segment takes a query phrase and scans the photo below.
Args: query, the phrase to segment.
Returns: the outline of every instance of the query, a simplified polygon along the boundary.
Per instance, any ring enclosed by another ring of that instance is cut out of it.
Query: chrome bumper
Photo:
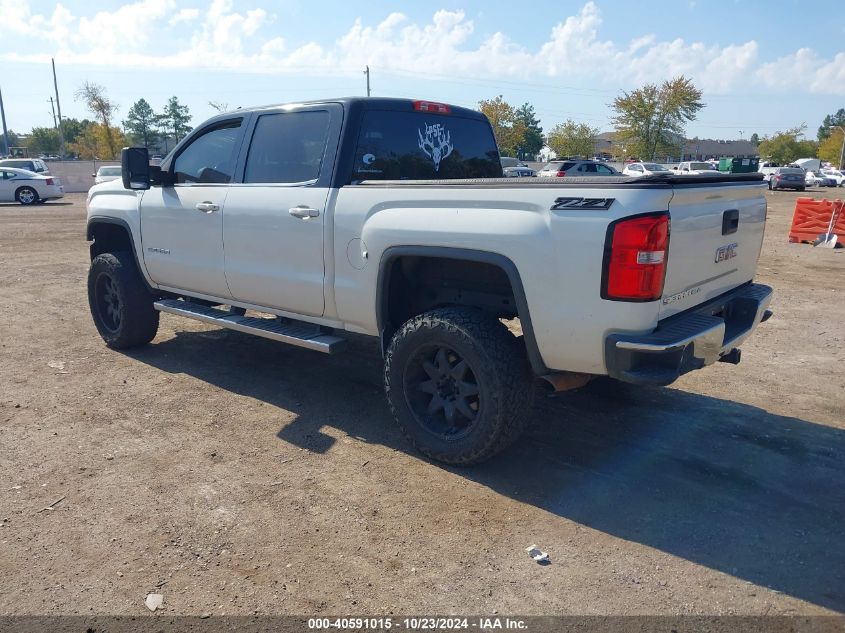
[[[612,334],[606,339],[605,352],[608,375],[626,382],[661,385],[669,384],[683,374],[721,360],[735,363],[739,362],[738,346],[764,321],[773,314],[768,309],[773,293],[772,288],[761,284],[750,284],[739,288],[686,312],[660,321],[655,331],[646,335]]]

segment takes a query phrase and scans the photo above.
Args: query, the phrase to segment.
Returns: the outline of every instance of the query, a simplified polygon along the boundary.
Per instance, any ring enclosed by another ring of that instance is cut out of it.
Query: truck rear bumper
[[[768,309],[773,293],[772,288],[761,284],[748,284],[682,314],[676,315],[659,322],[655,331],[646,335],[612,334],[606,338],[605,359],[609,376],[627,382],[639,384],[668,385],[681,375],[721,360],[738,363],[739,353],[734,351],[754,330],[760,323],[768,319],[772,313]]]

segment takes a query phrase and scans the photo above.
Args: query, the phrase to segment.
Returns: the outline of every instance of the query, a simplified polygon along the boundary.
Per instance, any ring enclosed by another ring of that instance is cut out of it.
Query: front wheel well
[[[134,254],[132,239],[127,228],[119,224],[107,222],[98,222],[89,225],[87,231],[87,239],[93,242],[90,247],[90,257],[92,261],[98,255],[105,253],[113,253],[123,251],[129,252]]]

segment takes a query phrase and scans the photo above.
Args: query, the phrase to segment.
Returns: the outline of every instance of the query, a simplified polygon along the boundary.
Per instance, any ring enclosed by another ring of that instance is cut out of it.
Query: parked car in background
[[[503,175],[506,177],[531,177],[535,176],[535,171],[516,158],[510,157],[501,157],[500,160],[503,170]]]
[[[0,160],[0,167],[9,167],[22,170],[26,170],[38,174],[50,176],[49,168],[43,160],[35,158],[26,158],[24,159],[8,159]]]
[[[62,185],[54,177],[41,175],[31,171],[9,167],[0,166],[0,202],[12,202],[16,201],[23,205],[31,205],[51,199],[63,198],[64,193]]]
[[[597,161],[587,160],[573,160],[569,161],[553,161],[545,165],[541,170],[535,174],[539,177],[580,177],[603,176],[617,176],[621,175],[619,171],[608,165]]]
[[[804,191],[806,187],[805,174],[804,170],[798,167],[778,167],[768,180],[768,186],[770,190],[785,189],[794,189],[800,191]]]
[[[838,186],[844,186],[843,183],[845,183],[845,174],[839,170],[833,169],[829,169],[827,170],[823,170],[823,174],[834,179]]]
[[[760,162],[758,168],[758,172],[764,174],[764,179],[767,183],[771,179],[774,174],[781,165],[775,162]]]
[[[807,186],[820,187],[834,187],[838,186],[836,179],[831,176],[829,176],[820,171],[813,171],[811,170],[806,172],[805,177],[805,182]]]
[[[700,175],[705,174],[710,175],[719,173],[710,163],[702,161],[687,161],[681,163],[671,169],[674,173],[682,175]]]
[[[655,163],[632,163],[627,165],[626,165],[623,171],[623,175],[637,177],[655,175],[666,175],[673,174],[674,172],[662,165]]]
[[[121,178],[121,166],[101,166],[96,173],[91,176],[95,178],[95,184],[99,184]]]

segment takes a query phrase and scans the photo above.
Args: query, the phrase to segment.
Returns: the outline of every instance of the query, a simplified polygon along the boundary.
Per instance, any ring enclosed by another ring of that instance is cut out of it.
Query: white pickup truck
[[[92,187],[88,199],[87,238],[92,242],[88,294],[92,317],[106,344],[117,349],[149,343],[156,335],[161,311],[327,353],[341,352],[347,333],[371,335],[382,344],[386,395],[395,418],[417,448],[433,458],[452,464],[473,464],[494,455],[517,437],[529,415],[535,376],[545,377],[555,388],[573,388],[600,374],[631,383],[666,385],[684,373],[718,361],[739,362],[739,344],[768,316],[772,289],[753,282],[767,215],[760,175],[504,179],[490,122],[479,112],[432,102],[352,98],[241,110],[216,116],[198,127],[157,166],[150,167],[145,149],[124,149],[122,180]],[[518,319],[522,335],[517,337],[502,321]]]
[[[696,175],[717,176],[721,173],[710,164],[711,163],[698,161],[687,161],[680,163],[674,167],[671,168],[673,172],[679,175]]]

